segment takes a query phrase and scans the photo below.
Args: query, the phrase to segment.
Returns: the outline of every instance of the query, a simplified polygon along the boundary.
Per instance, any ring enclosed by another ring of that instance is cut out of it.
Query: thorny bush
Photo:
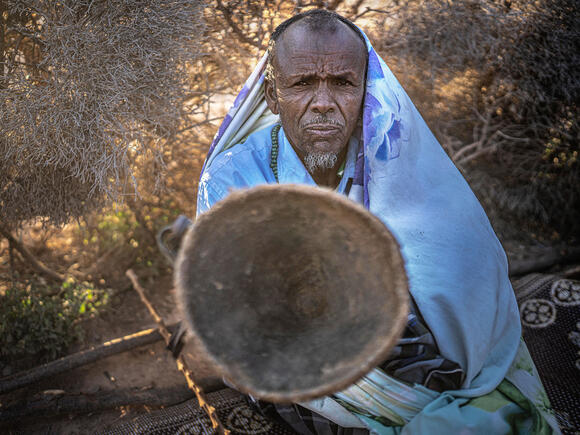
[[[135,193],[138,187],[136,168],[147,160],[155,160],[154,173],[148,172],[146,177],[158,180],[164,165],[163,152],[194,107],[184,108],[184,102],[190,99],[188,69],[199,56],[199,43],[203,36],[204,26],[202,22],[203,3],[199,1],[175,0],[170,2],[133,0],[10,0],[0,5],[0,222],[13,227],[26,220],[41,217],[52,223],[60,224],[98,208],[107,201],[121,200],[124,195]]]

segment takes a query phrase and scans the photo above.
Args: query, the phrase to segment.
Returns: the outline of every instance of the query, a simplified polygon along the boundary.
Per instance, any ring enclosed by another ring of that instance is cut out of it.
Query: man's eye
[[[351,84],[351,82],[345,79],[339,79],[335,81],[338,86],[350,86]]]
[[[297,81],[294,86],[307,86],[308,84],[309,83],[305,80],[299,80],[301,81]]]

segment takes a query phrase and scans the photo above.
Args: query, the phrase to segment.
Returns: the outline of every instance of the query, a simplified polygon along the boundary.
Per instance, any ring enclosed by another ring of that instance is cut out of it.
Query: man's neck
[[[345,162],[346,154],[346,149],[339,154],[336,164],[331,168],[317,169],[312,171],[308,171],[317,185],[327,187],[334,189],[338,186],[341,180],[342,176],[342,170]]]

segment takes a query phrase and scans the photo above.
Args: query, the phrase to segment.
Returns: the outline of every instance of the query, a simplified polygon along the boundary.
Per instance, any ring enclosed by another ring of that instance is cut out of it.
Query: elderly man
[[[285,422],[301,433],[508,433],[515,432],[550,433],[558,430],[529,354],[520,338],[519,314],[507,275],[505,254],[476,198],[435,139],[399,83],[359,29],[339,15],[319,9],[295,16],[278,27],[272,36],[268,54],[251,75],[215,138],[202,173],[198,197],[198,213],[203,213],[234,189],[269,183],[297,183],[329,187],[364,205],[390,228],[401,245],[410,284],[411,309],[405,334],[389,359],[351,387],[324,400],[287,406],[257,403],[264,413]]]

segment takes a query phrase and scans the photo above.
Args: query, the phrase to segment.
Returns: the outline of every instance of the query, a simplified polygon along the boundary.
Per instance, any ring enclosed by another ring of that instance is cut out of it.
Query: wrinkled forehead
[[[363,70],[366,66],[367,49],[365,44],[355,31],[342,22],[334,23],[334,25],[323,28],[312,28],[306,23],[298,22],[289,27],[279,38],[276,42],[273,62],[276,70],[288,60],[301,58],[305,54],[317,54],[331,62],[338,60],[335,56],[351,58]]]

